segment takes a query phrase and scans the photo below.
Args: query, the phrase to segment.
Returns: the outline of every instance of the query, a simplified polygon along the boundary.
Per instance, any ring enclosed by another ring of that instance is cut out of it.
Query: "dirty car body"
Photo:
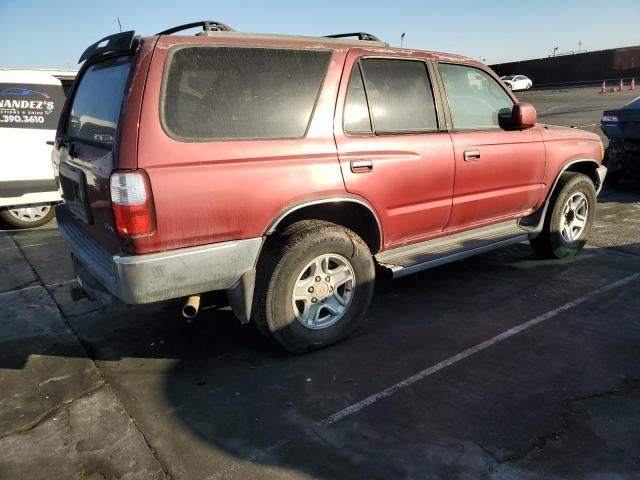
[[[205,30],[196,36],[174,35],[180,28],[142,39],[127,31],[90,46],[81,59],[86,60],[65,106],[53,155],[66,203],[56,210],[60,229],[69,246],[81,285],[91,296],[137,304],[180,298],[216,290],[226,290],[235,315],[243,322],[253,321],[286,349],[299,352],[328,345],[345,337],[363,319],[373,291],[374,265],[390,270],[394,278],[527,239],[547,238],[555,197],[571,175],[589,187],[583,196],[592,202],[606,175],[599,137],[584,131],[538,124],[533,106],[519,103],[489,67],[462,56],[389,47],[372,35],[363,33],[323,37],[242,34],[216,22],[200,22]],[[563,217],[569,234],[581,214],[576,207]],[[563,246],[571,251],[587,237],[575,238]]]

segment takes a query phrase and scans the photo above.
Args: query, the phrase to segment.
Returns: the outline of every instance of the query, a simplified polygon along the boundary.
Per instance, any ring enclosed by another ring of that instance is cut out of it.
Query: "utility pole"
[[[401,43],[400,48],[403,48],[403,43],[405,35],[404,31],[401,35]]]
[[[122,32],[122,28],[119,16],[117,16],[117,24],[118,22],[120,32]]]

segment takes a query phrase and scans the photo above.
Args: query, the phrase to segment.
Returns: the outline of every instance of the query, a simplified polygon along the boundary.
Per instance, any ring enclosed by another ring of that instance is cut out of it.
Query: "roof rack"
[[[381,42],[381,40],[376,36],[372,34],[365,32],[356,32],[352,33],[335,34],[323,36],[326,38],[349,38],[353,37],[357,38],[362,41],[372,41]]]
[[[137,48],[139,38],[135,36],[135,32],[131,30],[110,35],[105,37],[88,47],[79,58],[78,63],[82,63],[84,60],[104,54],[111,53],[128,52]]]
[[[232,32],[236,30],[223,23],[213,20],[200,20],[202,21],[193,22],[176,26],[166,30],[157,33],[156,35],[168,35],[197,27],[202,27],[203,32],[216,31],[225,31]]]

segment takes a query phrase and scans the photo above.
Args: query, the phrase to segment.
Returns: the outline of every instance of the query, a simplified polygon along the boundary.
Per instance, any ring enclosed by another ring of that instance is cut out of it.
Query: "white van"
[[[11,226],[18,228],[36,227],[45,224],[54,216],[53,205],[61,200],[54,177],[51,159],[52,144],[65,97],[62,81],[52,74],[45,71],[34,70],[0,69],[0,219]]]

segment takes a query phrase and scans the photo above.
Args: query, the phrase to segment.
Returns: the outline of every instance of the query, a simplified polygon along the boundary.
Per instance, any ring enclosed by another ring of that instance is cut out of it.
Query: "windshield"
[[[514,76],[504,76],[500,78],[503,80],[513,80],[514,78]]]
[[[131,57],[124,56],[114,58],[91,65],[83,74],[75,92],[66,126],[65,133],[76,138],[101,144],[108,147],[112,145],[115,137],[127,80],[131,63]]]

